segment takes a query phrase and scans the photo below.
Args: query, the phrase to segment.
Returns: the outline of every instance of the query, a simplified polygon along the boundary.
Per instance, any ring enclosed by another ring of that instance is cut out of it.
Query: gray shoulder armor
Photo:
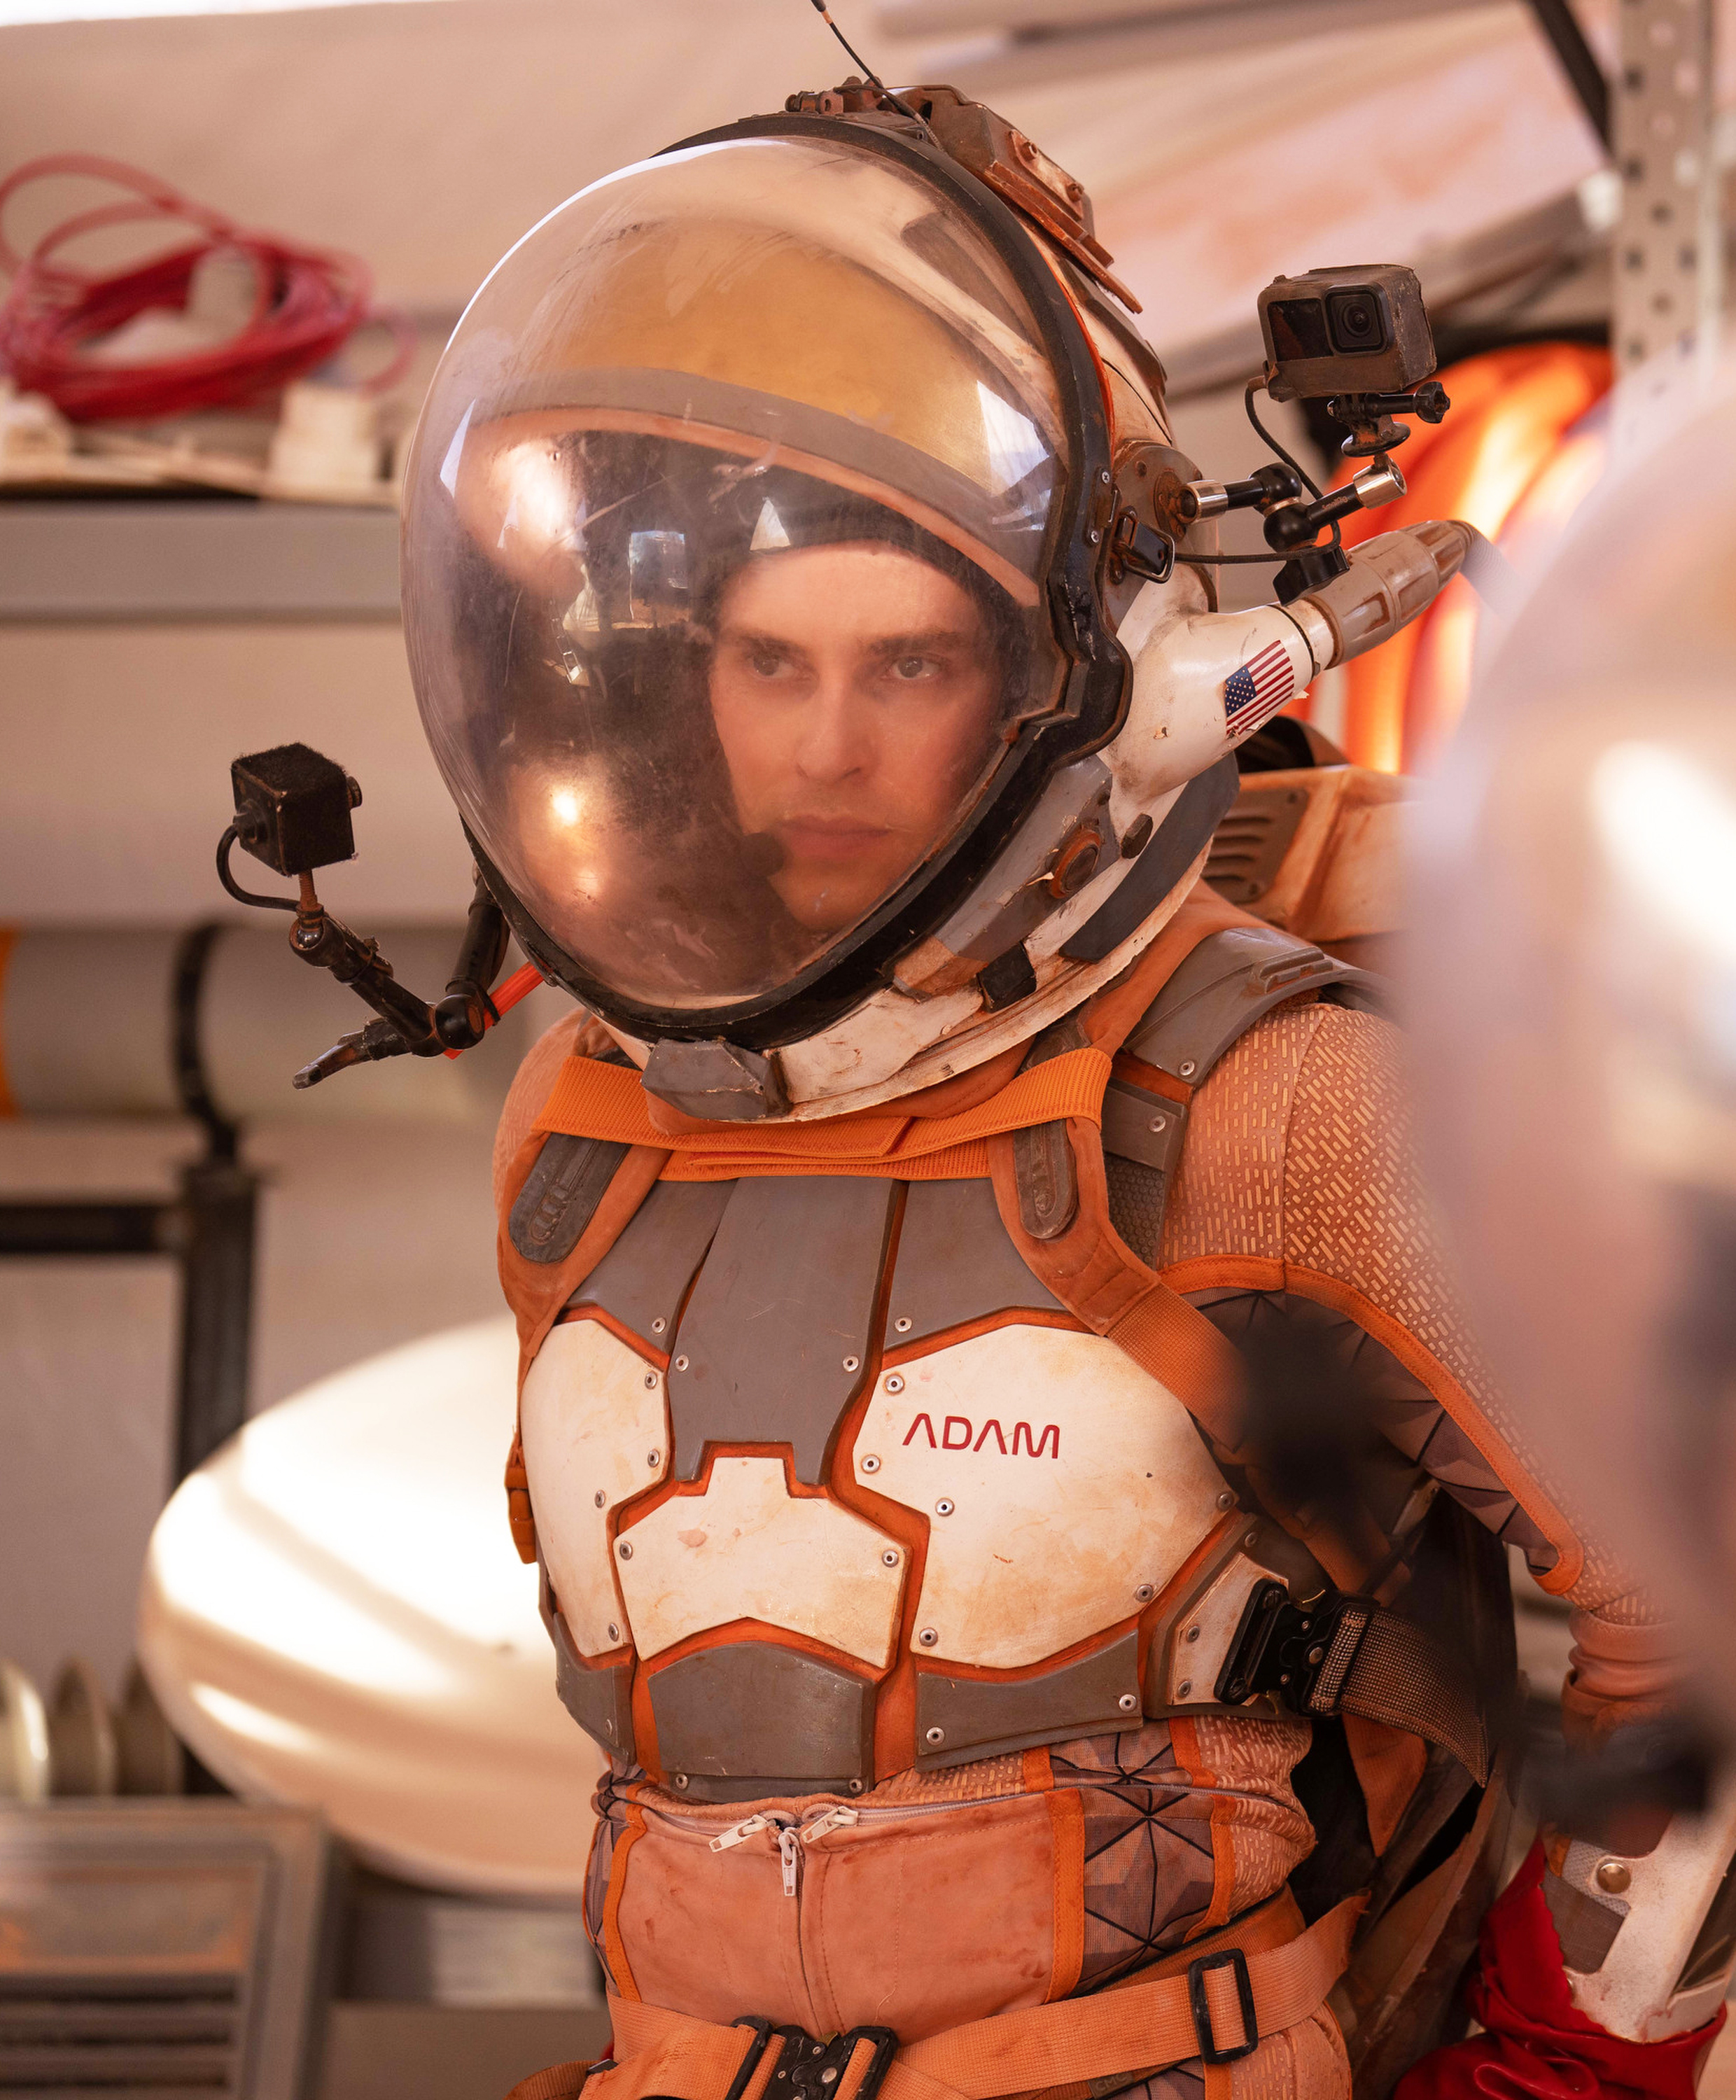
[[[1386,1006],[1380,980],[1276,928],[1258,925],[1227,929],[1202,941],[1169,979],[1126,1039],[1123,1048],[1142,1061],[1197,1087],[1231,1045],[1268,1011],[1303,992],[1319,991],[1345,1005],[1380,1012]]]
[[[1196,1089],[1235,1041],[1267,1012],[1301,993],[1312,992],[1344,1005],[1380,1012],[1385,1005],[1380,980],[1278,929],[1257,925],[1227,929],[1204,940],[1168,981],[1122,1046],[1139,1060]],[[1159,1098],[1114,1077],[1104,1094],[1102,1126],[1111,1219],[1121,1238],[1150,1266],[1160,1260],[1164,1211],[1187,1131],[1188,1104]]]

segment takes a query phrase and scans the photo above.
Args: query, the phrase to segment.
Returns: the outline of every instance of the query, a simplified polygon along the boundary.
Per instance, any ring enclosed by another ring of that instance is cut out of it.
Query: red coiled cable
[[[77,213],[58,223],[22,258],[0,236],[0,266],[13,280],[0,311],[0,361],[21,390],[42,394],[73,421],[147,420],[205,408],[254,405],[331,356],[365,321],[379,319],[395,329],[400,346],[390,365],[364,384],[378,392],[402,377],[415,348],[408,324],[371,308],[371,273],[360,259],[340,252],[305,248],[273,235],[249,231],[132,166],[93,155],[47,155],[24,163],[0,183],[0,220],[14,194],[30,183],[54,175],[104,179],[132,193],[126,199]],[[184,309],[195,268],[218,250],[240,253],[253,262],[256,285],[254,313],[236,336],[197,353],[129,366],[93,363],[86,349],[148,307]],[[184,222],[201,229],[202,239],[117,273],[92,273],[57,258],[71,241],[104,228],[156,219]]]

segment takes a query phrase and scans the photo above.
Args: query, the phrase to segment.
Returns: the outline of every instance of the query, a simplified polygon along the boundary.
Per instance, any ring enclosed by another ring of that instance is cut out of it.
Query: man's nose
[[[824,677],[803,712],[802,729],[796,754],[798,768],[804,777],[821,784],[835,784],[870,767],[872,737],[864,704],[846,676]]]

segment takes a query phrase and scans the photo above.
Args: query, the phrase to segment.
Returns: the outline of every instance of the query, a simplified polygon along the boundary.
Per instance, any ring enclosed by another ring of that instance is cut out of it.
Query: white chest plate
[[[596,1657],[622,1645],[625,1617],[616,1588],[607,1533],[612,1509],[665,1477],[669,1445],[664,1376],[599,1322],[582,1321],[557,1325],[546,1337],[526,1377],[520,1400],[520,1432],[543,1555],[565,1621],[580,1653]]]
[[[619,1577],[638,1653],[648,1657],[692,1634],[749,1617],[815,1639],[878,1668],[890,1661],[904,1579],[906,1555],[894,1540],[824,1495],[790,1496],[781,1458],[719,1456],[702,1496],[677,1494],[621,1533],[616,1547]]]
[[[963,1341],[881,1374],[855,1445],[854,1471],[859,1483],[927,1516],[930,1540],[912,1643],[917,1652],[984,1668],[1011,1669],[1036,1663],[1137,1612],[1174,1574],[1219,1520],[1223,1481],[1182,1403],[1111,1343],[1093,1335],[1014,1324]]]

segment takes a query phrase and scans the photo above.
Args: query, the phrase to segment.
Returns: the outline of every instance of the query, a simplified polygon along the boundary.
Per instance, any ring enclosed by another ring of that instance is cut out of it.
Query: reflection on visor
[[[488,701],[451,726],[440,757],[451,777],[466,783],[478,836],[541,924],[599,977],[645,1004],[709,1004],[748,997],[796,973],[871,912],[958,829],[1026,717],[1042,705],[1032,617],[981,569],[899,512],[784,469],[647,437],[594,431],[492,445],[484,430],[457,466],[451,555],[465,617],[444,645],[457,681]]]

